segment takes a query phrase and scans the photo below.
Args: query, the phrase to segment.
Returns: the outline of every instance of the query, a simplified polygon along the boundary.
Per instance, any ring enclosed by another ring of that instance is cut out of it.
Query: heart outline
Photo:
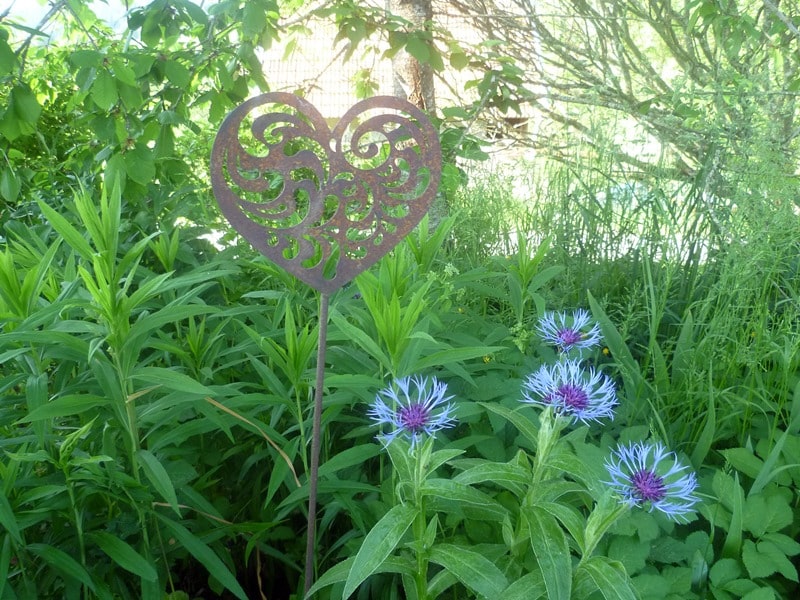
[[[407,101],[392,96],[379,96],[358,102],[331,128],[313,105],[297,95],[273,91],[244,101],[226,117],[215,138],[211,155],[212,190],[222,213],[236,230],[262,254],[318,291],[330,294],[370,267],[399,243],[425,216],[437,193],[441,172],[441,152],[437,132],[423,112]],[[267,105],[283,106],[285,110],[257,113]],[[260,144],[266,155],[257,154],[250,149]],[[242,133],[245,119],[252,119],[248,132]],[[352,130],[349,147],[344,142],[346,133]]]

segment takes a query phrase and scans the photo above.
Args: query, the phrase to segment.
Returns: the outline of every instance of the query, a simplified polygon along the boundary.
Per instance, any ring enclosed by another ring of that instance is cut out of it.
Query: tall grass
[[[800,225],[793,181],[764,162],[731,175],[732,196],[725,198],[712,197],[697,182],[677,183],[660,179],[655,172],[627,175],[609,165],[588,164],[581,171],[558,164],[512,162],[487,169],[475,168],[453,207],[457,216],[451,260],[475,266],[492,253],[514,254],[518,238],[532,241],[532,252],[546,239],[550,246],[542,266],[562,266],[564,271],[542,291],[548,306],[555,309],[587,304],[589,294],[597,297],[641,367],[645,388],[640,388],[642,411],[628,415],[633,421],[645,413],[644,407],[655,409],[652,426],[681,444],[696,445],[704,436],[743,444],[756,423],[769,435],[787,423],[791,395],[797,382],[800,314],[797,277],[800,270]]]

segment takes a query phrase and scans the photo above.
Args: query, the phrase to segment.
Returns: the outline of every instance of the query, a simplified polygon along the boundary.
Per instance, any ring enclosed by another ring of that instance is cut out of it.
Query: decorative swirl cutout
[[[318,291],[331,293],[379,260],[417,225],[431,205],[438,188],[441,169],[441,153],[436,131],[423,113],[409,102],[393,97],[377,97],[361,101],[348,110],[332,131],[320,113],[306,100],[289,93],[269,93],[247,100],[228,115],[216,136],[211,155],[212,189],[222,212],[237,231],[267,257]]]

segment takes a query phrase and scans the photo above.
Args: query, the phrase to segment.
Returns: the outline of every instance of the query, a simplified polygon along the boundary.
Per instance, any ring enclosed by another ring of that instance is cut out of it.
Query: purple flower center
[[[579,411],[586,409],[589,404],[589,397],[585,390],[578,386],[570,384],[564,384],[559,387],[555,395],[559,397],[565,406],[567,408]]]
[[[569,328],[566,328],[559,330],[557,336],[561,343],[562,347],[568,347],[574,345],[578,343],[582,340],[582,333],[573,329]]]
[[[422,430],[428,422],[430,415],[428,408],[422,404],[416,403],[399,409],[399,418],[403,428],[409,431],[416,432]]]
[[[631,478],[635,494],[642,500],[654,502],[664,499],[666,495],[666,487],[663,478],[651,471],[643,469],[634,473]]]

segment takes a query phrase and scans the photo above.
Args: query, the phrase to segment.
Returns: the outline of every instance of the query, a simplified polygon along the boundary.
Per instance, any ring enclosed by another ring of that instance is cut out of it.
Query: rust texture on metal
[[[227,116],[216,137],[211,156],[212,188],[221,210],[235,229],[264,255],[312,287],[326,294],[336,290],[379,260],[419,223],[435,198],[441,174],[441,152],[437,133],[425,114],[404,99],[385,96],[371,98],[355,104],[332,129],[318,111],[304,99],[289,93],[267,93],[244,102]]]

